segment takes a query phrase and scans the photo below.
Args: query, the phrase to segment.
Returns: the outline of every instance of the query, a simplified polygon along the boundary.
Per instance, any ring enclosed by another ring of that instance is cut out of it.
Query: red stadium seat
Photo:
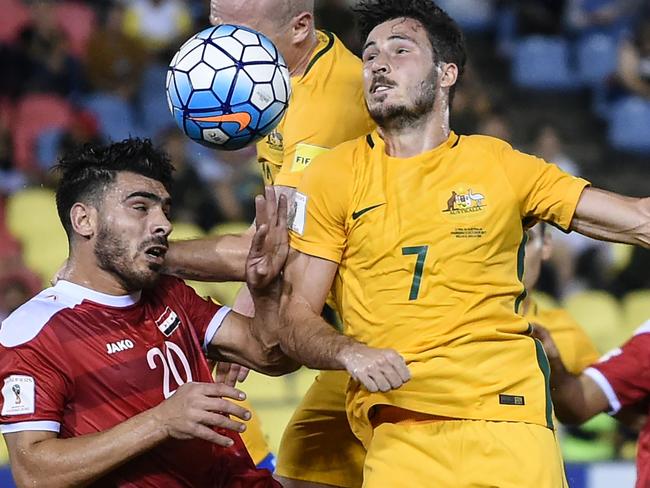
[[[63,2],[55,6],[55,13],[58,23],[66,34],[69,40],[71,54],[80,58],[85,58],[87,53],[87,47],[90,36],[95,28],[96,20],[94,12],[91,7],[79,2]]]
[[[72,108],[66,100],[56,95],[40,94],[32,94],[26,96],[18,102],[12,129],[14,144],[16,165],[19,169],[30,170],[36,167],[34,152],[35,143],[37,138],[44,130],[57,127],[69,127],[72,117]]]
[[[14,42],[21,29],[30,21],[30,13],[27,7],[19,0],[0,0],[0,12],[3,12],[0,16],[0,43],[10,43]]]
[[[12,100],[8,97],[0,97],[0,127],[10,127],[14,119],[15,113],[15,106]]]

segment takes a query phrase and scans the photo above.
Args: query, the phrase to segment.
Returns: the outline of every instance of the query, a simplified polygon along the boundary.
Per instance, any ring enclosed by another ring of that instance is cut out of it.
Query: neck
[[[434,110],[427,114],[417,121],[411,123],[404,127],[383,127],[378,130],[385,143],[386,147],[386,152],[390,157],[405,158],[413,157],[431,150],[439,146],[449,138],[450,133],[448,108],[444,111],[439,110],[436,106]]]
[[[94,256],[90,257],[78,254],[76,255],[71,254],[67,262],[63,271],[59,273],[60,278],[85,287],[95,291],[110,295],[119,296],[126,295],[134,292],[134,290],[128,290],[120,281],[116,279],[115,275],[99,267],[96,262]]]
[[[316,35],[316,31],[313,31],[302,43],[298,44],[286,60],[289,66],[290,76],[303,76],[311,59],[312,55],[318,44],[318,39]]]

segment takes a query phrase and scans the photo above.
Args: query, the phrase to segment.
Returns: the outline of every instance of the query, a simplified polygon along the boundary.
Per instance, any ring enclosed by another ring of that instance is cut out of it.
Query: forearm
[[[45,486],[49,488],[69,486],[85,486],[102,477],[126,462],[151,449],[168,437],[161,423],[157,421],[154,410],[149,410],[130,419],[104,432],[66,439],[52,438],[35,443],[27,447],[18,449],[19,455],[12,457],[12,469],[18,485],[34,487]]]
[[[241,235],[233,235],[215,236],[202,239],[183,241],[172,241],[165,259],[165,273],[184,279],[203,281],[245,281],[246,260],[252,239],[248,232]]]
[[[318,314],[312,309],[308,303],[295,296],[290,296],[282,306],[281,315],[280,342],[283,351],[298,362],[312,369],[339,370],[345,370],[346,366],[343,360],[344,354],[360,344],[356,341],[339,333]]]
[[[633,198],[615,194],[594,188],[589,188],[583,193],[570,228],[586,236],[601,240],[625,243],[650,248],[650,198]]]
[[[551,366],[551,378],[550,383],[552,400],[556,415],[559,421],[566,424],[581,424],[603,410],[596,408],[591,400],[586,383],[588,379],[585,375],[576,376],[568,372],[560,359],[549,357],[549,361]]]

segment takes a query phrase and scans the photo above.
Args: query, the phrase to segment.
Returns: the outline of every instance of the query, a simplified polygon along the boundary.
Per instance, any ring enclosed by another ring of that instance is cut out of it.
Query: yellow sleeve
[[[567,370],[576,375],[582,373],[585,369],[598,361],[600,357],[599,351],[584,331],[575,321],[575,362],[572,364],[566,364]]]
[[[518,198],[522,217],[529,217],[553,223],[567,232],[572,220],[580,197],[585,187],[591,185],[588,181],[571,175],[561,170],[555,164],[550,164],[539,158],[514,150],[510,145],[503,143],[500,159],[504,167],[505,173],[511,184]]]
[[[315,158],[331,150],[328,148],[306,143],[298,143],[294,153],[288,155],[275,179],[275,185],[297,188],[302,177],[303,172],[311,163]]]
[[[296,192],[294,204],[294,217],[291,223],[290,241],[291,247],[303,253],[340,263],[347,241],[346,222],[349,211],[353,187],[353,174],[351,160],[354,152],[349,149],[357,143],[344,143],[332,151],[316,158],[302,174],[302,178]]]

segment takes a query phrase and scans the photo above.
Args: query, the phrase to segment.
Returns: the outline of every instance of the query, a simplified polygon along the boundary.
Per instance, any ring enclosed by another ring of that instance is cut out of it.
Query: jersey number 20
[[[160,348],[156,347],[149,350],[147,354],[147,359],[149,367],[153,370],[157,368],[156,359],[158,357],[163,368],[163,392],[165,399],[171,397],[177,387],[193,380],[190,365],[182,349],[176,343],[169,341],[165,341],[165,349],[164,353]],[[183,378],[180,373],[177,366],[175,357],[178,359],[185,373]],[[177,386],[172,391],[171,384],[170,372]]]

